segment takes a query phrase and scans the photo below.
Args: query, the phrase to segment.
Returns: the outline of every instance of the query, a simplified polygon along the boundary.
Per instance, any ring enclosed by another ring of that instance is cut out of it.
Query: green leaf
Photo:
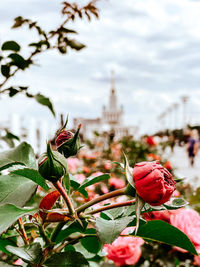
[[[82,239],[81,238],[81,243],[82,245],[88,252],[96,254],[101,250],[101,244],[98,238],[96,237],[98,236],[87,236]],[[96,233],[95,229],[91,229],[93,228],[89,229],[87,230],[89,230],[88,234],[96,234]]]
[[[83,228],[78,221],[72,222],[71,222],[67,225],[66,226],[64,229],[60,230],[60,231],[56,237],[56,243],[58,243],[62,242],[65,238],[74,233],[84,233],[84,230],[85,232],[87,226],[87,222],[82,220],[83,226]]]
[[[61,54],[66,54],[67,53],[67,49],[66,46],[58,46],[58,49]]]
[[[124,207],[117,207],[119,208],[115,208],[107,211],[101,212],[104,214],[110,219],[112,219],[110,220],[116,219],[122,215],[124,211]],[[101,216],[102,218],[102,213]]]
[[[85,45],[81,43],[74,39],[70,40],[67,40],[67,45],[71,47],[73,49],[77,50],[78,51],[86,47]]]
[[[4,77],[9,77],[10,73],[10,66],[8,65],[1,65],[1,72]]]
[[[16,94],[20,92],[20,91],[12,87],[8,88],[10,98],[11,97],[12,97],[16,95]]]
[[[43,104],[41,105],[47,106],[50,110],[52,112],[53,116],[55,116],[55,112],[52,104],[49,98],[46,97],[38,93],[38,94],[34,96],[34,97],[38,103]]]
[[[45,191],[48,191],[49,189],[48,185],[47,185],[45,180],[40,174],[37,170],[26,168],[22,169],[19,169],[11,172],[13,173],[20,176],[25,177],[31,180],[42,187]]]
[[[105,174],[95,177],[92,176],[85,179],[84,181],[77,190],[78,190],[78,191],[91,185],[102,181],[107,180],[111,177],[110,176],[109,174]]]
[[[62,27],[61,29],[60,27],[60,32],[69,33],[77,34],[77,32],[71,29],[66,28]]]
[[[17,42],[13,41],[7,41],[3,43],[1,49],[4,50],[11,50],[16,52],[20,51],[20,46]]]
[[[175,227],[163,221],[158,220],[148,221],[145,225],[140,226],[137,233],[137,236],[141,237],[146,240],[153,241],[155,241],[165,243],[170,245],[179,247],[188,251],[192,253],[192,254],[199,255],[196,251],[194,246],[187,236],[181,231]],[[134,235],[134,232],[133,234],[130,235]]]
[[[21,208],[11,204],[2,204],[4,205],[0,205],[0,234],[8,228],[19,218],[26,214],[31,214],[37,211],[37,209],[33,209]]]
[[[13,24],[12,28],[16,28],[22,26],[24,24],[25,20],[23,17],[19,16],[14,19],[15,21],[14,26]]]
[[[69,174],[70,179],[70,183],[73,189],[80,192],[85,198],[88,198],[88,194],[86,190],[83,188],[80,190],[77,189],[80,187],[80,184],[77,180],[73,175]]]
[[[24,165],[34,169],[37,169],[37,165],[34,152],[31,146],[25,142],[23,142],[18,146],[13,149],[3,152],[0,153],[0,171],[4,169],[8,168],[14,165]]]
[[[30,43],[29,46],[35,47],[39,49],[43,48],[42,47],[42,46],[46,46],[46,49],[50,48],[50,43],[46,40],[42,40],[36,43]]]
[[[102,218],[97,218],[96,223],[96,228],[97,234],[102,243],[107,243],[109,244],[113,242],[127,226],[134,218],[135,217],[130,216],[129,217],[125,217],[114,220],[106,220]]]
[[[16,205],[21,207],[25,205],[30,199],[35,192],[37,187],[35,183],[28,179],[14,174],[10,174],[8,175],[1,175],[0,178],[0,204],[7,203],[15,204]]]
[[[13,61],[9,64],[11,64],[14,65],[23,70],[28,67],[28,62],[20,55],[16,53],[13,53],[7,56]]]
[[[36,242],[38,243],[32,243],[31,245],[27,245],[23,247],[16,247],[8,245],[6,248],[8,251],[17,256],[21,258],[26,262],[30,263],[37,264],[40,262],[42,255],[42,249],[40,243]]]
[[[13,244],[10,240],[6,239],[4,239],[0,237],[0,251],[1,251],[9,255],[10,255],[10,253],[6,248],[7,245],[13,245]]]
[[[177,209],[185,206],[189,203],[187,201],[181,198],[177,198],[173,200],[172,203],[167,204],[169,203],[166,203],[162,205],[168,209]]]
[[[74,251],[65,251],[67,252],[63,252],[52,255],[44,264],[44,266],[49,267],[53,267],[57,266],[62,267],[89,267],[89,263],[88,262],[83,256],[81,253]]]
[[[127,226],[129,227],[135,227],[137,222],[136,216],[134,216],[134,218],[132,222]],[[140,226],[146,224],[146,220],[145,220],[142,218],[139,219],[139,224]]]
[[[95,257],[95,253],[93,253],[89,252],[80,242],[74,245],[75,250],[83,255],[86,259],[90,259],[94,257]]]
[[[5,136],[0,137],[0,139],[6,142],[10,147],[11,148],[13,148],[15,145],[14,140],[18,140],[19,142],[19,137],[10,132],[7,131]]]

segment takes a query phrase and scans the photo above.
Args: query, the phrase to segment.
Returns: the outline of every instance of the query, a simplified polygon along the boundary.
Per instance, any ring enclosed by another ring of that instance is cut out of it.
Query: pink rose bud
[[[74,135],[72,132],[68,131],[66,131],[63,129],[57,134],[56,143],[57,150],[67,158],[71,156],[75,156],[80,149],[81,147],[80,143],[79,132],[81,127],[81,123],[78,127],[78,128]],[[65,129],[66,124],[63,126]]]
[[[59,133],[56,139],[56,146],[58,147],[64,143],[66,141],[73,138],[74,134],[70,131],[61,131],[63,132]]]
[[[169,200],[176,188],[175,186],[175,182],[172,177],[172,176],[159,162],[155,161],[151,162],[142,162],[135,164],[133,171],[133,178],[135,183],[135,187],[138,195],[146,202],[153,206],[157,206],[161,205]]]

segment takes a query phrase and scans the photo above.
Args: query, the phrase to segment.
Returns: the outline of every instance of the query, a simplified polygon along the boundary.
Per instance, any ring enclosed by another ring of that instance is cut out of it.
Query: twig
[[[23,239],[25,244],[28,245],[29,245],[29,241],[24,227],[23,222],[21,218],[18,219],[19,230],[21,233],[21,235]]]
[[[55,187],[60,193],[65,201],[69,211],[69,214],[72,215],[75,213],[75,210],[71,201],[65,190],[62,185],[62,184],[59,180],[56,182],[52,184],[55,186]]]
[[[130,206],[134,204],[136,200],[134,199],[135,200],[124,201],[126,202],[117,203],[101,207],[97,209],[89,211],[86,213],[84,214],[86,215],[90,215],[94,214],[107,210],[120,207],[129,206]]]
[[[104,200],[118,196],[123,195],[126,193],[126,189],[127,189],[125,186],[124,188],[116,190],[100,196],[95,198],[88,202],[82,205],[76,209],[76,212],[79,213],[83,211],[91,206]]]
[[[76,244],[78,241],[86,236],[85,234],[82,234],[77,237],[69,240],[69,237],[68,239],[69,241],[58,246],[54,251],[56,253],[60,252],[64,247],[70,244]]]

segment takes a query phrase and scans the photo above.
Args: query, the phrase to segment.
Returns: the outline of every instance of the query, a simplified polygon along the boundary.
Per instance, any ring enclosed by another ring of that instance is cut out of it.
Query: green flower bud
[[[52,151],[50,145],[51,144],[47,144],[47,152],[45,153],[39,158],[38,165],[39,172],[43,178],[52,182],[57,182],[66,172],[64,165],[63,165],[59,159],[59,157],[62,155],[56,151]]]

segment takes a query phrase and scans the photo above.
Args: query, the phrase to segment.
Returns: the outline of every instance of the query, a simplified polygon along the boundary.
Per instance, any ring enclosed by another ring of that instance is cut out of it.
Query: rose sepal
[[[136,192],[136,202],[135,206],[136,222],[135,234],[136,236],[139,226],[139,224],[141,212],[145,204],[145,201],[139,197],[139,196]]]

